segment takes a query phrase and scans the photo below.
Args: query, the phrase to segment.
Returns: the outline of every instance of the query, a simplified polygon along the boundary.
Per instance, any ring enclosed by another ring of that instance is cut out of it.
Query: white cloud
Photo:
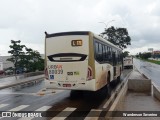
[[[43,54],[44,38],[44,31],[51,33],[67,31],[82,30],[87,30],[92,31],[98,34],[99,33],[103,32],[105,25],[98,22],[104,22],[109,25],[107,27],[113,26],[118,27],[126,27],[128,30],[132,40],[132,45],[128,49],[131,51],[137,50],[138,51],[146,49],[149,44],[156,48],[154,44],[158,43],[160,37],[159,33],[160,29],[160,1],[158,0],[105,0],[79,0],[81,1],[73,0],[1,0],[0,9],[0,21],[0,34],[1,38],[0,43],[0,55],[6,54],[9,49],[10,41],[11,39],[16,40],[20,40],[24,43],[36,49]],[[113,22],[107,23],[112,20],[116,20]],[[36,47],[40,45],[42,47]]]

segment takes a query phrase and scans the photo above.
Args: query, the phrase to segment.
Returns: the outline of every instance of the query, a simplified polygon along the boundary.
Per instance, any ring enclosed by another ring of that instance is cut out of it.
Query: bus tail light
[[[87,80],[91,80],[93,78],[93,74],[92,69],[89,65],[88,69],[87,78]]]
[[[48,69],[46,67],[45,72],[45,77],[48,81],[49,80]]]

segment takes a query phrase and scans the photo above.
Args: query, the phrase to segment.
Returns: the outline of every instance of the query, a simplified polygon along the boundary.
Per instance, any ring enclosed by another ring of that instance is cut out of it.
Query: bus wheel
[[[120,81],[120,76],[118,76],[117,79],[117,83],[121,82]]]
[[[111,91],[110,84],[107,84],[105,87],[107,94],[108,97],[112,96],[111,95]]]
[[[117,78],[117,85],[120,81],[121,71],[121,67],[120,70],[120,74]]]

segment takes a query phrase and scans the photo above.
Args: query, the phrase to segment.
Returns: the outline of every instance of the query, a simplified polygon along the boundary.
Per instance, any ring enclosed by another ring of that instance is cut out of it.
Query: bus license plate
[[[63,87],[71,87],[71,84],[63,84]]]

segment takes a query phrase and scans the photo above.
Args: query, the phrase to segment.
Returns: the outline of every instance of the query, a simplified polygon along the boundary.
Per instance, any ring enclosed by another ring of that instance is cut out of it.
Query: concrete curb
[[[153,86],[152,91],[152,93],[154,97],[160,101],[160,87],[159,87],[153,82],[152,83],[152,88]],[[147,79],[146,75],[145,75],[139,70],[138,69],[139,68],[134,67],[137,69],[140,74],[144,75]],[[150,80],[152,81],[151,79]]]
[[[153,96],[160,101],[160,88],[154,83],[152,83],[153,87]]]
[[[17,82],[9,84],[2,86],[0,86],[0,90],[3,89],[8,88],[19,85],[23,84],[30,83],[38,81],[43,81],[41,80],[45,77],[41,77],[31,80],[27,80],[19,82]]]
[[[151,93],[151,80],[149,79],[128,79],[128,90],[130,90],[136,92],[146,92]]]
[[[127,80],[124,85],[123,87],[116,98],[109,110],[110,111],[106,114],[105,118],[106,120],[110,120],[114,117],[110,117],[112,116],[112,111],[116,111],[120,109],[118,108],[121,108],[121,104],[120,104],[123,100],[124,102],[124,99],[128,90],[128,80]]]

